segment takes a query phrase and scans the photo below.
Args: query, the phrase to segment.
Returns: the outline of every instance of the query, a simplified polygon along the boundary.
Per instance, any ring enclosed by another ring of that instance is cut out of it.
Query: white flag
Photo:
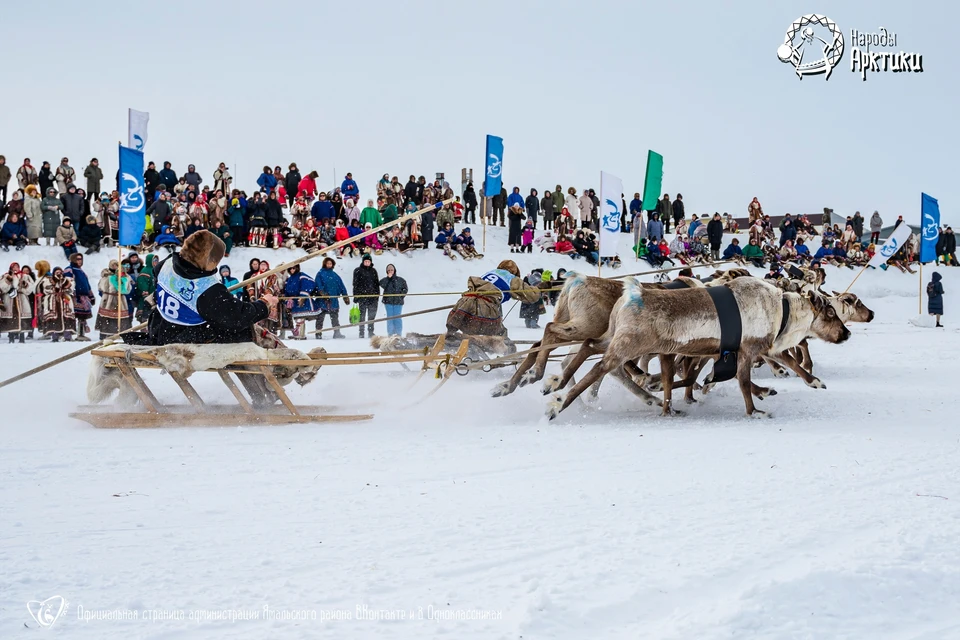
[[[870,260],[869,265],[875,267],[884,264],[900,250],[909,238],[911,234],[911,228],[905,223],[901,223],[891,234],[882,246],[878,248],[873,258]]]
[[[147,140],[147,134],[149,118],[149,113],[139,111],[132,109],[128,109],[128,147],[136,150],[143,151]]]
[[[600,210],[598,215],[600,224],[599,233],[599,253],[601,257],[613,257],[618,254],[621,226],[621,219],[624,214],[622,210],[622,199],[623,191],[621,179],[605,172],[601,172]]]

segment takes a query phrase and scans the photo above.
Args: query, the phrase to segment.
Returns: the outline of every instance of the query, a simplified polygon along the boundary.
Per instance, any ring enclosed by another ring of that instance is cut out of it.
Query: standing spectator
[[[657,211],[659,214],[660,220],[662,224],[664,233],[670,233],[670,221],[672,214],[672,205],[669,194],[664,194],[663,198],[658,203],[658,207]]]
[[[38,305],[38,328],[42,335],[51,337],[51,342],[66,341],[71,341],[76,329],[76,322],[74,308],[74,280],[65,276],[63,268],[58,266],[53,268],[52,272],[45,275],[39,280],[37,287],[37,294],[40,301]]]
[[[44,160],[38,175],[38,182],[42,193],[46,193],[50,186],[56,187],[56,181],[50,163]],[[59,193],[63,193],[66,191],[58,192]]]
[[[403,190],[404,197],[408,203],[411,201],[419,205],[418,196],[418,187],[416,179],[414,175],[410,175],[409,179]]]
[[[297,196],[301,195],[300,190],[300,186],[302,179],[301,174],[297,167],[296,163],[291,163],[288,167],[288,171],[284,177],[284,183],[287,194],[288,206],[292,207]],[[314,190],[315,192],[315,183]]]
[[[27,228],[28,243],[32,245],[38,245],[43,229],[43,211],[40,196],[36,185],[31,184],[26,187],[24,202],[24,216]]]
[[[224,194],[230,193],[233,179],[229,172],[227,167],[224,162],[221,162],[218,167],[213,173],[213,177],[214,183],[213,187],[214,191],[220,191]]]
[[[208,200],[206,204],[207,208],[207,216],[206,221],[208,225],[212,227],[214,223],[218,221],[223,222],[225,212],[227,208],[227,201],[222,190],[217,189],[212,196]]]
[[[10,264],[8,272],[0,278],[0,332],[9,332],[9,342],[13,344],[18,337],[22,345],[25,339],[25,332],[32,333],[32,321],[33,315],[29,297],[34,291],[36,284],[29,272],[24,274],[17,262]]]
[[[880,235],[883,225],[883,221],[876,209],[871,216],[870,227],[871,234],[870,239],[871,244],[879,243]]]
[[[712,220],[707,225],[707,235],[710,246],[712,259],[715,261],[720,261],[720,249],[723,237],[723,223],[719,213],[715,213]],[[680,197],[678,193],[678,202]]]
[[[301,179],[297,187],[299,193],[305,197],[307,201],[307,203],[312,205],[317,196],[318,192],[316,181],[319,175],[317,171],[311,171],[307,176]]]
[[[589,189],[588,191],[592,205],[591,214],[591,229],[595,232],[599,230],[599,224],[600,201],[594,189]]]
[[[56,236],[61,220],[61,212],[63,208],[62,201],[56,195],[56,188],[51,186],[46,190],[46,195],[41,201],[42,219],[43,237],[46,238],[46,245],[50,246]]]
[[[88,200],[99,197],[103,174],[97,158],[92,158],[89,164],[84,170],[84,176],[86,179],[86,191]]]
[[[339,307],[339,302],[338,298],[342,297],[346,305],[350,304],[347,290],[341,278],[334,270],[336,263],[330,256],[323,259],[322,267],[315,279],[317,287],[316,291],[317,295],[326,296],[319,299],[318,306],[320,313],[316,321],[316,328],[318,332],[322,329],[325,317],[329,316],[331,320],[331,326],[335,328],[333,339],[341,339],[346,337],[340,332]],[[318,339],[322,339],[322,334],[318,333]]]
[[[507,199],[508,195],[505,187],[501,187],[500,193],[492,198],[493,215],[491,224],[496,226],[498,215],[499,217],[501,227],[505,227],[505,210],[507,206]]]
[[[165,161],[163,165],[165,167],[159,172],[160,184],[164,186],[164,191],[168,193],[173,193],[174,186],[178,184],[178,179],[174,171],[173,171],[171,162]]]
[[[578,203],[581,223],[581,228],[588,228],[593,217],[593,201],[589,194],[589,190],[585,190]]]
[[[276,190],[270,193],[264,206],[264,218],[267,228],[267,237],[272,244],[270,246],[276,249],[280,247],[279,229],[284,219],[282,208]]]
[[[380,280],[379,285],[383,292],[383,301],[387,318],[387,335],[392,336],[402,336],[402,319],[398,318],[402,313],[405,296],[408,292],[408,285],[404,278],[397,275],[394,264],[388,264],[386,268],[386,277]]]
[[[353,294],[360,311],[360,320],[359,335],[361,339],[365,337],[364,332],[365,326],[370,337],[375,336],[374,327],[372,323],[376,316],[378,307],[377,296],[380,292],[379,285],[379,277],[373,265],[372,257],[368,254],[364,254],[360,266],[354,270],[353,279]]]
[[[343,199],[351,199],[356,202],[359,195],[359,189],[357,184],[352,177],[352,173],[348,172],[345,177],[341,185],[341,192]]]
[[[524,220],[524,216],[522,208],[519,204],[515,204],[510,207],[508,214],[509,225],[508,236],[508,243],[511,253],[518,253],[521,251],[522,237],[522,225]]]
[[[306,340],[306,334],[305,325],[307,320],[315,319],[319,316],[318,301],[312,297],[316,288],[316,282],[306,274],[302,273],[299,265],[295,265],[287,269],[288,277],[284,286],[284,295],[295,299],[286,302],[293,318],[294,326],[292,332],[293,338],[297,340]]]
[[[952,266],[960,266],[957,259],[956,252],[956,237],[951,227],[947,226],[942,235],[943,246],[942,251],[938,251],[938,254],[944,257],[945,264]]]
[[[8,196],[8,185],[11,178],[11,172],[9,167],[7,166],[5,156],[0,155],[0,206],[4,205]],[[23,186],[19,188],[26,188]]]
[[[151,216],[153,223],[153,228],[159,230],[164,225],[169,224],[171,216],[172,210],[165,193],[160,193],[158,199],[154,201],[146,211],[146,215]]]
[[[261,174],[257,180],[257,184],[260,188],[260,191],[268,195],[276,189],[277,183],[272,171],[269,166],[264,166]]]
[[[188,186],[193,185],[198,193],[200,192],[203,180],[199,173],[196,172],[195,165],[191,164],[188,167],[188,171],[184,174],[183,179]]]
[[[151,253],[146,256],[143,267],[138,274],[135,281],[136,297],[138,301],[136,312],[136,319],[141,322],[146,322],[155,304],[156,276],[154,271],[159,262],[159,258]],[[224,266],[227,270],[227,274],[229,277],[229,267],[222,264],[220,273],[222,278]],[[224,278],[224,285],[230,286]],[[237,282],[234,278],[233,285]]]
[[[685,210],[682,198],[682,194],[678,193],[672,204],[672,213],[675,227],[679,227],[681,223],[685,218]]]
[[[30,184],[39,185],[39,178],[37,170],[31,165],[30,158],[25,158],[23,164],[17,171],[17,177],[19,188],[24,189]],[[41,192],[45,192],[41,187]]]
[[[143,176],[146,202],[149,206],[154,200],[156,191],[160,183],[160,174],[156,169],[155,163],[151,161],[148,164]]]
[[[74,169],[69,165],[69,161],[67,157],[63,157],[60,164],[57,168],[55,174],[55,178],[58,188],[59,194],[65,194],[69,185],[76,183],[76,175]]]
[[[94,328],[99,331],[101,340],[130,328],[132,323],[127,297],[131,290],[133,283],[131,277],[125,274],[116,260],[111,260],[107,269],[101,270],[101,278],[98,285],[102,300],[98,312]]]
[[[629,213],[632,221],[632,225],[636,236],[636,232],[639,227],[642,238],[645,231],[645,226],[642,214],[642,201],[639,192],[635,192],[634,196],[629,205]]]
[[[66,190],[60,197],[63,207],[63,215],[70,218],[73,222],[75,228],[79,227],[84,218],[84,200],[77,192],[76,186],[71,183]]]
[[[464,193],[464,200],[466,213],[463,220],[464,224],[476,224],[476,211],[478,207],[478,198],[473,183],[469,182]]]
[[[525,207],[528,218],[532,221],[535,229],[537,225],[537,219],[540,209],[540,201],[538,197],[538,191],[532,188],[530,191],[530,195],[525,199]]]
[[[659,213],[655,212],[651,214],[651,215],[647,225],[647,239],[659,242],[664,236],[664,228],[662,223],[659,219]]]
[[[507,208],[511,209],[515,206],[519,206],[522,211],[525,205],[525,201],[523,197],[520,193],[519,187],[514,187],[512,193],[508,196],[507,201]]]
[[[551,191],[547,190],[540,202],[540,207],[543,217],[544,226],[543,229],[548,231],[553,228],[556,209],[555,208],[555,201]]]
[[[933,272],[931,282],[928,283],[926,290],[928,297],[928,313],[936,317],[936,327],[941,328],[943,325],[939,322],[943,313],[943,298],[944,290],[941,282],[942,276],[937,271]]]
[[[561,211],[561,224],[558,224],[559,227],[569,228],[570,232],[575,228],[575,221],[578,217],[579,207],[579,201],[576,194],[576,189],[573,187],[569,187]]]
[[[862,242],[862,238],[864,230],[864,219],[860,212],[856,211],[854,216],[852,220],[852,224],[856,237],[856,242]]]
[[[64,275],[74,280],[74,307],[75,315],[78,325],[78,341],[90,341],[86,334],[89,330],[87,322],[92,316],[92,308],[96,303],[96,299],[91,287],[87,276],[83,270],[83,256],[77,252],[69,257],[70,265],[64,271]]]

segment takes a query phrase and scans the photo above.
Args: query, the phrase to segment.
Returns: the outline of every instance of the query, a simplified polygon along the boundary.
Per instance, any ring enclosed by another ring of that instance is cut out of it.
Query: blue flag
[[[935,261],[937,257],[936,247],[939,235],[940,219],[940,214],[938,200],[924,193],[923,192],[921,202],[921,233],[922,239],[920,251],[919,261],[923,263]]]
[[[487,135],[486,140],[486,159],[485,163],[486,173],[484,197],[492,197],[500,194],[502,186],[502,170],[503,142],[502,138],[495,136]]]
[[[143,152],[120,145],[119,149],[120,183],[119,244],[128,246],[140,244],[144,232],[146,220],[145,215],[146,207],[144,193],[144,159]]]

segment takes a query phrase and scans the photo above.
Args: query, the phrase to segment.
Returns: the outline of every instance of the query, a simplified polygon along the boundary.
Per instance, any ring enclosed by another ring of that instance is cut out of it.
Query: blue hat
[[[469,227],[467,227],[463,229],[464,234],[465,233],[470,233],[471,231]]]

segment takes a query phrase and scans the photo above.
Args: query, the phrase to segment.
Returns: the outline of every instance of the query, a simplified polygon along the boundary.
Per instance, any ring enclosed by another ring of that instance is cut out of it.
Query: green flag
[[[663,173],[663,158],[660,154],[650,150],[648,156],[642,202],[642,209],[647,211],[656,209],[658,200],[660,199]]]

